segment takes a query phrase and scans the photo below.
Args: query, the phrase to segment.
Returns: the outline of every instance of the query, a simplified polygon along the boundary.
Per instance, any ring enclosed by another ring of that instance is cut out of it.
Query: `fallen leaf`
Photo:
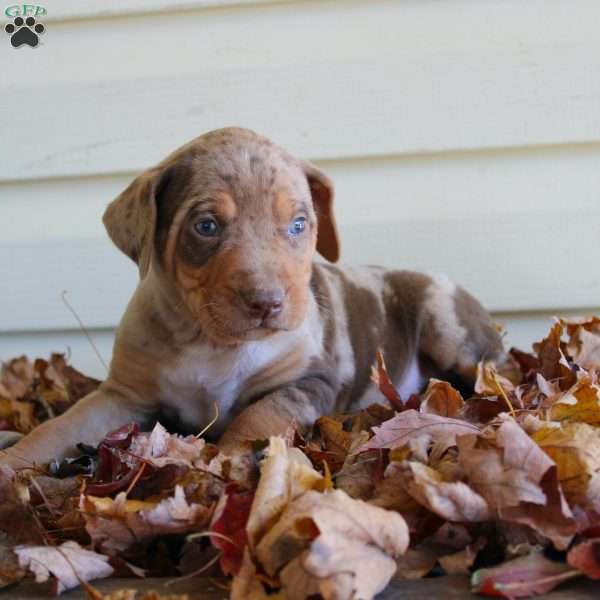
[[[506,417],[493,438],[486,439],[467,436],[459,437],[459,460],[469,485],[484,497],[492,508],[496,509],[500,518],[528,525],[552,540],[556,547],[562,549],[567,547],[577,529],[576,522],[562,493],[558,480],[557,466],[548,456],[523,430],[515,421]]]
[[[579,576],[579,572],[562,563],[551,561],[540,554],[532,554],[502,564],[494,568],[480,569],[473,574],[471,580],[472,592],[490,596],[499,596],[511,599],[545,594],[566,580]]]
[[[441,416],[454,418],[458,417],[465,403],[461,395],[450,383],[433,378],[429,382],[428,386],[423,395],[420,407],[420,413],[433,414]]]
[[[188,503],[182,487],[178,485],[175,489],[174,495],[159,502],[129,500],[123,491],[115,499],[81,495],[81,507],[84,517],[86,529],[93,541],[107,554],[114,554],[126,549],[135,543],[147,541],[159,535],[190,533],[205,529],[208,525],[212,512],[212,508],[200,504]]]
[[[386,472],[387,478],[394,481],[414,499],[429,510],[446,520],[451,521],[480,522],[488,520],[493,516],[487,502],[483,497],[461,481],[450,482],[444,481],[440,473],[421,463],[405,461],[403,463],[392,463]]]
[[[477,374],[474,389],[477,394],[484,396],[501,396],[508,395],[515,390],[515,385],[507,378],[501,375],[497,371],[494,362],[479,362],[477,366]]]
[[[313,589],[317,589],[324,599],[355,597],[368,600],[384,589],[396,570],[396,559],[407,550],[409,538],[408,529],[401,516],[350,498],[342,491],[337,490],[329,493],[307,492],[288,506],[275,526],[266,534],[257,547],[257,557],[268,574],[273,575],[281,569],[280,575],[286,597],[292,600],[306,597],[306,589],[297,589],[294,584],[300,577],[311,581]]]
[[[594,383],[589,375],[584,375],[568,390],[557,399],[550,408],[549,415],[552,420],[559,421],[571,421],[582,422],[594,425],[600,425],[600,387]]]
[[[572,567],[579,570],[588,577],[592,579],[600,579],[600,538],[584,540],[570,549],[567,555],[567,563]]]
[[[544,378],[549,381],[556,380],[562,389],[567,389],[575,383],[576,377],[567,360],[564,354],[565,345],[562,341],[562,337],[564,328],[561,322],[557,320],[547,337],[540,342],[533,345],[534,351],[536,351],[540,362],[540,371]]]
[[[81,581],[87,582],[95,579],[108,577],[113,573],[113,569],[108,563],[108,557],[83,549],[77,542],[69,541],[57,547],[47,546],[17,546],[14,550],[17,555],[21,567],[29,570],[35,577],[36,582],[41,583],[55,577],[57,593],[77,587]]]
[[[477,434],[481,431],[477,426],[463,421],[432,414],[421,414],[415,410],[407,410],[386,421],[379,427],[374,427],[373,430],[375,435],[365,444],[358,449],[359,452],[375,449],[390,449],[399,448],[406,444],[412,439],[425,434],[447,446],[456,445],[457,436],[469,434]]]
[[[222,572],[226,575],[236,575],[241,569],[244,551],[247,544],[246,526],[255,494],[245,491],[239,491],[237,484],[229,484],[217,507],[209,530],[219,535],[210,537],[214,547],[221,551],[220,563]]]
[[[470,573],[470,570],[477,558],[478,554],[486,545],[486,539],[481,537],[472,544],[457,552],[443,556],[438,559],[439,564],[444,570],[447,575],[466,575]]]
[[[378,350],[376,357],[376,364],[371,367],[371,379],[388,401],[392,407],[399,411],[404,410],[405,406],[387,371],[382,351]]]
[[[204,440],[191,435],[186,437],[168,433],[166,429],[159,423],[158,422],[149,434],[142,433],[133,436],[128,449],[131,457],[130,462],[136,462],[134,457],[140,457],[155,467],[163,467],[169,464],[175,464],[190,467],[206,467],[207,462],[204,455],[206,444]]]
[[[298,448],[288,448],[283,439],[278,437],[271,437],[269,446],[265,452],[266,456],[261,465],[261,475],[255,495],[247,525],[248,540],[251,548],[255,547],[265,533],[276,521],[288,503],[306,491],[317,488],[323,481],[323,476],[314,470],[308,458]]]
[[[594,495],[588,493],[589,484],[594,476],[600,469],[600,431],[596,428],[584,423],[566,423],[559,427],[542,427],[532,434],[532,438],[557,465],[557,477],[569,502],[575,505],[585,506],[589,504],[596,507],[600,508],[600,504]]]
[[[567,351],[577,365],[585,369],[600,369],[600,318],[596,317],[583,318],[575,319],[561,319],[561,324],[565,326],[570,339],[567,345]]]

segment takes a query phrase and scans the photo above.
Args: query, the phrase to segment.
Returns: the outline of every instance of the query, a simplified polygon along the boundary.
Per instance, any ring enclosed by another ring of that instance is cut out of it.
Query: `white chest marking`
[[[294,347],[302,346],[301,356],[305,357],[307,365],[310,357],[319,353],[321,340],[315,338],[307,327],[303,326],[293,332],[280,332],[265,340],[245,343],[238,346],[225,346],[217,347],[207,344],[203,344],[190,348],[182,354],[178,361],[163,373],[160,381],[161,395],[161,402],[165,408],[174,410],[181,421],[194,428],[200,429],[213,419],[215,414],[215,402],[218,406],[219,419],[210,432],[220,434],[226,427],[231,418],[230,412],[248,380],[265,368],[277,361]]]

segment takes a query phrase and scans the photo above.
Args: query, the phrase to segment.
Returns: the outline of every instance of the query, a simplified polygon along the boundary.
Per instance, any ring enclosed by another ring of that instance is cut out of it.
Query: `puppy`
[[[232,451],[240,442],[284,432],[292,423],[305,428],[322,414],[356,409],[382,399],[370,381],[370,367],[379,348],[383,350],[391,376],[403,396],[419,390],[428,376],[454,376],[472,382],[480,358],[506,362],[501,340],[489,316],[474,298],[445,278],[375,267],[351,268],[333,266],[339,256],[339,242],[332,210],[333,184],[317,167],[295,158],[265,138],[249,130],[228,127],[196,138],[138,177],[107,209],[103,220],[111,240],[139,266],[140,281],[118,329],[109,376],[102,386],[61,416],[41,425],[8,451],[2,460],[18,467],[63,458],[72,452],[77,441],[96,445],[107,432],[134,420],[147,427],[163,416],[176,419],[183,428],[197,433],[219,414],[209,433],[219,435],[225,451]],[[317,251],[327,262],[313,262]]]

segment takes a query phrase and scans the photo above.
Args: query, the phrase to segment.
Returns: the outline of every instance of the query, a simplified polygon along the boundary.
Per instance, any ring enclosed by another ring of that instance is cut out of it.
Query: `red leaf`
[[[371,367],[371,379],[390,403],[392,407],[399,411],[405,410],[404,404],[387,371],[381,350],[378,350],[376,357],[376,365]]]
[[[569,565],[581,571],[588,577],[592,579],[600,579],[600,538],[596,538],[585,541],[575,546],[568,552],[567,561]]]
[[[547,593],[564,581],[580,575],[578,571],[574,570],[567,565],[549,560],[541,554],[532,554],[503,563],[495,568],[481,569],[473,573],[471,580],[472,592],[485,595],[503,597],[510,599],[534,596]]]
[[[211,537],[211,541],[214,547],[222,551],[220,562],[221,569],[225,575],[236,575],[241,568],[244,551],[247,541],[246,525],[254,497],[254,492],[239,492],[237,484],[231,483],[226,488],[223,508],[217,519],[212,524],[210,531],[221,535]]]

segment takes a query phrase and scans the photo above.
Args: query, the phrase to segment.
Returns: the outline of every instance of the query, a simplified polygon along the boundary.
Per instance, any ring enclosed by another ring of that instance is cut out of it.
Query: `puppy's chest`
[[[237,404],[244,401],[245,396],[292,380],[299,375],[309,362],[312,345],[296,341],[288,342],[276,340],[275,342],[251,342],[235,347],[217,347],[205,345],[190,348],[183,352],[176,362],[163,372],[160,378],[161,405],[166,414],[193,429],[202,428],[215,417],[215,404],[219,414],[217,422],[211,428],[211,433],[220,435],[239,408]]]

